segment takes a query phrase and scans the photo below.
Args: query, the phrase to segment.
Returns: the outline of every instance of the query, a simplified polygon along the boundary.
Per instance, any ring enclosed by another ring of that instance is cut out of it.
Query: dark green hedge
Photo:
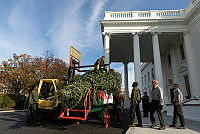
[[[13,108],[25,108],[25,105],[27,100],[25,96],[12,94],[0,94],[0,108],[8,107]]]
[[[15,95],[9,94],[0,94],[0,108],[9,107],[15,107],[16,105],[16,104],[15,97],[16,99]]]

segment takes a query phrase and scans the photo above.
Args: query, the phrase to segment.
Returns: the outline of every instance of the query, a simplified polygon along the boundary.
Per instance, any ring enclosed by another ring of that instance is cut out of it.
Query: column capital
[[[183,33],[184,37],[185,35],[191,33],[188,31],[184,31]]]
[[[158,32],[154,31],[155,32],[151,32],[151,35],[156,35],[154,34],[161,35],[162,33],[163,32]]]
[[[134,37],[134,35],[138,35],[138,36],[142,34],[142,32],[133,32],[131,33]]]
[[[107,35],[110,37],[111,36],[111,32],[102,32],[102,33],[104,36]]]
[[[139,34],[137,32],[133,32],[130,34],[134,35]]]
[[[123,64],[128,64],[130,62],[126,61],[123,61]]]

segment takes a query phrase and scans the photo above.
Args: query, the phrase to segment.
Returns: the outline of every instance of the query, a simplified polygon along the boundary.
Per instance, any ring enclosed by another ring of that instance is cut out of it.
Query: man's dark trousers
[[[160,106],[160,102],[157,100],[152,100],[151,105],[150,111],[150,115],[151,123],[154,124],[156,123],[154,115],[155,112],[157,112],[160,123],[161,126],[165,126],[165,124],[164,119],[162,114],[162,110]]]
[[[137,118],[139,126],[140,125],[142,125],[142,120],[139,106],[139,103],[133,103],[132,105],[131,103],[130,114],[130,123],[133,124],[134,123],[135,113],[136,113]]]
[[[142,107],[143,105],[143,109],[144,115],[142,116],[147,117],[148,117],[149,108],[148,107],[149,103],[143,103]]]
[[[173,120],[172,125],[175,125],[176,127],[177,121],[178,117],[179,118],[181,126],[184,127],[185,125],[184,117],[183,114],[182,109],[182,105],[180,104],[174,104]]]

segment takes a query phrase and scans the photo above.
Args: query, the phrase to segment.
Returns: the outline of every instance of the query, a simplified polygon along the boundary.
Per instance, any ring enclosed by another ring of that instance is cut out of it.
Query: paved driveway
[[[92,122],[92,120],[85,122],[81,122],[81,124],[77,125],[71,122],[65,120],[61,121],[47,121],[49,120],[41,121],[42,122],[38,125],[34,125],[28,126],[26,123],[26,113],[24,112],[11,112],[7,113],[0,113],[0,134],[113,134],[120,134],[124,130],[120,129],[120,123],[112,123],[110,127],[106,129],[98,122],[94,120]]]

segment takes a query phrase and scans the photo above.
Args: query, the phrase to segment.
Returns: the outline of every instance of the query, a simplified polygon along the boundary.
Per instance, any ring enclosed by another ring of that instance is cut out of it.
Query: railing
[[[179,11],[159,11],[155,14],[159,17],[169,17],[174,16],[172,17],[176,16],[174,17],[180,17],[181,15],[181,11],[177,10]]]
[[[180,18],[184,18],[184,9],[180,9],[182,10],[159,10],[143,11],[136,11],[120,12],[105,12],[105,15],[104,20],[129,20],[146,19],[169,19]]]
[[[200,0],[191,0],[187,7],[185,9],[175,10],[159,10],[141,11],[131,11],[115,12],[111,12],[109,11],[105,12],[104,20],[133,20],[150,19],[182,19],[190,13],[191,13],[192,10],[199,7],[200,5]]]

